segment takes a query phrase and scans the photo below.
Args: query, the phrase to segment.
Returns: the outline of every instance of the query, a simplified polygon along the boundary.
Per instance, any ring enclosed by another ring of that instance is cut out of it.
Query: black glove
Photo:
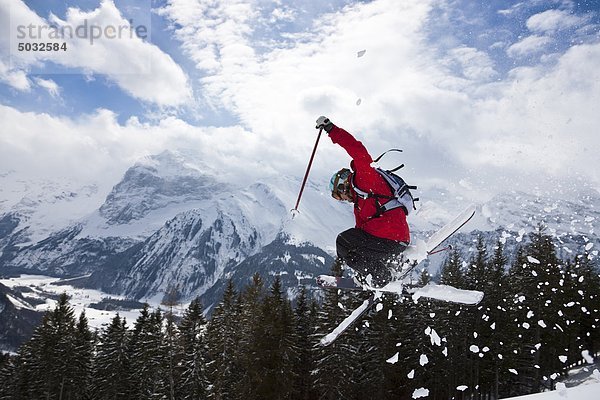
[[[316,124],[316,129],[323,129],[328,133],[331,131],[334,126],[334,125],[328,118],[324,116],[321,116],[317,119]]]

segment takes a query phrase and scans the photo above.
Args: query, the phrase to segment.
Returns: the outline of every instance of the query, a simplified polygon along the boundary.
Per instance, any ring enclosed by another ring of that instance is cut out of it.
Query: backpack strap
[[[374,215],[370,216],[368,220],[379,217],[385,212],[397,208],[402,208],[407,216],[409,213],[405,205],[400,202],[394,195],[394,190],[390,183],[388,182],[386,177],[378,171],[390,189],[392,195],[377,194],[372,191],[367,192],[359,188],[355,183],[353,174],[351,178],[351,185],[357,196],[365,200],[369,198],[374,198],[375,200],[376,211]],[[381,199],[389,200],[383,204],[381,203]],[[416,211],[416,208],[413,201],[413,207]]]
[[[403,150],[399,149],[390,149],[381,154],[374,160],[372,161],[375,163],[377,162],[386,154],[393,151],[399,152],[403,152]]]
[[[403,152],[403,150],[399,149],[390,149],[381,154],[374,160],[373,159],[373,163],[376,163],[382,159],[384,155],[385,155],[390,152]],[[392,173],[404,167],[406,165],[402,164],[395,168],[387,171]]]

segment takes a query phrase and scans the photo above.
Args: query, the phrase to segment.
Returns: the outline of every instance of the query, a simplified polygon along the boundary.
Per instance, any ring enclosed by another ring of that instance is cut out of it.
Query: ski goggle
[[[344,168],[334,174],[330,180],[329,188],[333,197],[337,200],[343,200],[341,197],[342,194],[349,194],[349,178],[351,174],[351,170]]]

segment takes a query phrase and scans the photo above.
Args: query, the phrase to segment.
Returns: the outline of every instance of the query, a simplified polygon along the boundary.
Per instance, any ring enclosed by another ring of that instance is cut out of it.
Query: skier
[[[336,126],[327,117],[321,116],[316,120],[316,129],[325,129],[334,144],[339,144],[351,157],[350,169],[344,168],[335,173],[332,177],[330,183],[331,194],[336,200],[354,203],[354,211],[356,226],[340,233],[336,240],[337,256],[360,275],[359,278],[376,287],[382,287],[392,279],[392,272],[389,265],[390,261],[404,251],[410,242],[410,233],[406,218],[408,211],[404,206],[382,211],[382,207],[390,198],[392,191],[385,179],[370,164],[374,161],[364,145],[345,130]]]

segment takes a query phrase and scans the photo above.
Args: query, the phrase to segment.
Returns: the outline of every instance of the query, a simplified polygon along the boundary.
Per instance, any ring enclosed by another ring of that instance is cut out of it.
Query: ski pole
[[[321,127],[318,134],[312,153],[308,164],[302,184],[300,190],[295,207],[291,210],[292,214],[292,219],[295,215],[294,211],[295,212],[299,212],[298,208],[305,185],[306,184],[309,173],[316,151],[321,135],[323,128],[324,127]]]

